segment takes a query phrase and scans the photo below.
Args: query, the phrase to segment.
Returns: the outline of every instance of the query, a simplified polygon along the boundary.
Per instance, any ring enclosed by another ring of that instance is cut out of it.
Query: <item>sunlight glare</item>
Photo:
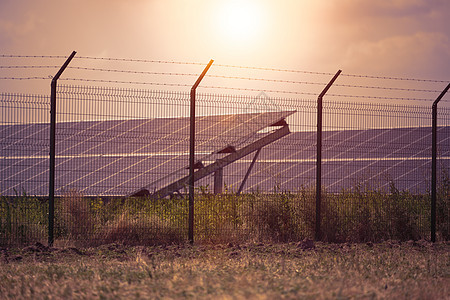
[[[247,0],[238,1],[234,0],[232,1],[224,1],[218,9],[218,16],[219,28],[221,32],[221,35],[229,41],[237,42],[248,41],[250,40],[260,33],[263,21],[262,18],[261,7],[257,1]]]

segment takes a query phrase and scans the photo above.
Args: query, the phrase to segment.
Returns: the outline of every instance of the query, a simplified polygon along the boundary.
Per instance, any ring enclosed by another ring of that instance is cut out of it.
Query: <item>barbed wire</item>
[[[158,75],[179,76],[198,76],[198,74],[190,73],[169,72],[162,72],[144,71],[124,70],[114,69],[96,68],[88,67],[68,66],[68,69],[74,69],[92,71],[105,72],[120,73],[137,74],[154,75]]]
[[[255,81],[261,81],[279,83],[301,84],[316,85],[326,85],[326,83],[317,82],[303,81],[284,80],[280,79],[271,79],[261,78],[243,77],[235,76],[217,75],[211,74],[213,75],[209,75],[209,77],[221,78],[228,79],[244,80]]]
[[[172,86],[189,87],[191,87],[191,85],[190,84],[186,84],[166,83],[146,82],[134,81],[128,81],[112,80],[94,79],[74,78],[60,78],[59,80],[73,81],[90,82],[112,83],[127,84],[148,85]]]
[[[83,56],[76,57],[80,59],[101,60],[112,61],[135,62],[151,63],[168,64],[193,65],[205,66],[205,63],[195,62],[172,61],[162,60],[156,60],[136,59],[114,58],[106,58]],[[257,67],[243,66],[223,64],[217,64],[217,63],[212,66],[219,67],[234,68],[247,69],[260,70],[271,71],[286,72],[303,73],[319,75],[333,75],[333,73],[321,72],[309,71],[286,69],[273,68],[261,67]]]
[[[167,64],[190,65],[198,65],[205,66],[205,63],[161,60],[134,59],[120,58],[90,57],[89,56],[76,56],[75,59],[101,60],[112,61],[150,63]],[[322,75],[331,76],[335,73],[303,70],[285,69],[278,68],[258,67],[245,66],[225,64],[214,64],[215,67],[234,68],[256,70],[296,73],[301,73],[315,75]],[[360,78],[379,79],[385,80],[408,81],[422,82],[441,83],[447,83],[448,81],[444,80],[426,79],[402,77],[365,75],[357,74],[350,74],[342,73],[341,76]],[[186,73],[172,73],[136,71],[119,70],[91,68],[85,67],[68,67],[78,69],[102,71],[129,73],[143,74],[166,75],[198,76],[198,74]],[[279,82],[299,84],[316,84],[325,85],[325,83],[302,81],[273,80],[257,78],[241,77],[214,75],[208,75],[211,77],[217,77],[233,79],[270,81],[273,82]],[[7,58],[67,58],[67,56],[55,55],[13,55],[1,54],[0,57]],[[402,89],[400,88],[388,88],[371,86],[341,85],[347,87],[372,88],[377,89],[398,90],[407,91],[430,92],[440,92],[435,90]],[[58,66],[0,66],[0,68],[58,68]]]
[[[327,94],[327,96],[337,97],[348,98],[353,98],[368,99],[387,100],[399,100],[406,101],[404,100],[413,101],[425,101],[429,102],[430,101],[434,101],[434,99],[416,98],[393,97],[391,97],[373,96],[367,95],[356,95],[336,94]]]
[[[415,92],[431,92],[435,93],[440,92],[442,91],[436,90],[417,89],[405,88],[391,87],[371,86],[358,85],[338,84],[333,84],[333,86],[347,87],[354,88],[360,88],[373,89],[392,90],[404,91]]]
[[[49,79],[53,78],[51,76],[45,77],[33,76],[35,77],[0,77],[0,80],[33,80],[38,79],[40,80],[45,79]]]
[[[219,67],[231,68],[248,69],[256,70],[273,71],[282,72],[301,73],[317,75],[323,75],[332,76],[336,74],[329,72],[308,71],[304,70],[287,69],[264,67],[256,67],[235,65],[223,64],[218,64],[216,63],[212,66]],[[169,64],[199,65],[204,66],[206,65],[205,63],[195,62],[168,61],[162,60],[155,60],[135,59],[113,58],[103,58],[83,56],[79,56],[77,57],[83,59],[106,60],[114,61],[137,62]],[[416,81],[429,82],[442,83],[449,82],[444,80],[424,79],[413,78],[403,77],[381,76],[366,75],[352,74],[341,73],[342,76],[354,77],[367,78],[377,79],[392,80],[399,80]]]
[[[16,55],[4,54],[0,54],[0,57],[7,58],[59,58],[67,58],[67,56],[57,55]]]
[[[105,72],[111,72],[124,73],[135,74],[156,75],[179,76],[185,76],[198,77],[198,73],[188,73],[166,72],[162,72],[140,71],[127,70],[109,69],[102,68],[80,67],[69,67],[68,68],[74,69],[94,71]],[[210,74],[208,77],[229,79],[244,80],[264,81],[271,82],[284,83],[303,84],[326,85],[326,83],[317,82],[299,81],[282,80],[278,79],[255,78],[249,77],[231,76]]]
[[[58,66],[52,65],[54,66],[48,65],[20,65],[18,66],[0,66],[0,69],[26,69],[31,68],[29,69],[36,68],[60,68],[60,66]]]
[[[234,90],[247,91],[263,92],[274,93],[295,94],[304,95],[317,96],[317,93],[311,92],[286,91],[276,90],[259,89],[245,88],[226,87],[220,86],[202,86],[203,88],[220,89]],[[365,98],[369,99],[388,100],[399,100],[420,101],[432,101],[435,99],[413,98],[390,97],[372,96],[349,95],[341,94],[327,94],[327,96],[342,97]]]
[[[209,75],[209,77],[214,77],[230,79],[247,80],[264,81],[268,82],[283,83],[300,84],[315,85],[319,85],[324,86],[328,83],[319,82],[301,81],[282,80],[278,79],[252,78],[246,77],[222,76],[224,75]],[[352,88],[378,89],[385,90],[396,90],[400,91],[419,92],[431,92],[436,93],[441,91],[437,90],[417,89],[406,88],[388,87],[362,85],[334,84],[333,86],[347,87]]]
[[[98,60],[112,61],[131,62],[151,63],[166,64],[170,64],[191,65],[205,65],[207,64],[196,62],[187,62],[177,61],[157,60],[137,59],[117,58],[94,57],[87,56],[76,56],[77,59]]]
[[[164,83],[152,82],[132,81],[111,80],[97,79],[73,78],[60,78],[59,80],[71,81],[90,82],[113,83],[125,84],[146,85],[168,86],[183,87],[191,87],[191,84],[173,83]],[[311,92],[288,91],[284,90],[261,89],[253,88],[244,88],[220,86],[202,86],[202,88],[211,89],[244,91],[289,94],[317,96],[317,93]],[[434,100],[432,99],[402,97],[388,97],[364,95],[335,94],[328,94],[326,95],[334,97],[367,99],[388,100],[430,101]],[[0,80],[44,80],[51,79],[53,76],[43,77],[34,76],[36,77],[0,77]],[[430,90],[402,89],[402,90],[419,91],[435,92]],[[382,89],[388,89],[390,88],[376,87]]]
[[[364,78],[379,79],[390,80],[409,81],[427,82],[442,83],[448,83],[450,80],[444,80],[424,79],[415,78],[401,77],[397,77],[383,76],[363,75],[353,74],[349,74],[341,73],[342,76],[353,77]]]
[[[172,61],[162,60],[155,60],[137,59],[115,58],[89,57],[91,56],[76,56],[80,59],[101,60],[113,61],[134,62],[156,63],[165,64],[175,64],[194,65],[198,65],[205,66],[205,63],[195,62]],[[333,75],[333,73],[320,72],[308,71],[296,70],[280,69],[276,68],[256,67],[243,66],[223,64],[217,64],[217,63],[212,66],[219,67],[235,68],[260,70],[275,71],[289,72],[302,73],[316,74],[323,75]]]
[[[163,83],[150,82],[130,81],[109,80],[97,79],[70,78],[60,78],[59,80],[73,81],[92,82],[113,83],[128,84],[149,85],[172,86],[186,87],[190,87],[193,85],[189,84]],[[233,87],[215,86],[201,86],[201,88],[214,89],[238,90],[241,91],[272,92],[279,93],[292,94],[313,95],[317,95],[317,93],[300,92],[294,91],[269,90],[260,89],[244,88]]]
[[[317,96],[317,93],[309,92],[288,91],[274,90],[264,89],[244,88],[231,87],[215,86],[201,86],[202,88],[213,89],[222,89],[229,90],[248,91],[257,92],[276,93],[291,94],[306,95]]]
[[[81,67],[69,67],[70,68],[75,69],[92,71],[109,72],[123,73],[136,74],[155,75],[172,76],[184,76],[197,77],[199,74],[191,73],[163,72],[139,71],[128,70],[110,69],[103,68]],[[230,79],[240,80],[261,81],[279,83],[301,84],[314,85],[320,85],[324,86],[327,84],[323,82],[299,81],[275,79],[258,78],[235,76],[218,75],[212,74],[207,77]],[[387,90],[394,90],[416,92],[429,92],[436,93],[441,91],[436,90],[414,89],[407,88],[387,87],[375,86],[363,85],[333,84],[337,86],[355,88],[378,89]]]
[[[304,70],[284,69],[277,68],[261,67],[254,67],[246,66],[230,65],[220,64],[216,64],[213,66],[230,68],[249,69],[256,70],[271,71],[282,72],[297,73],[301,73],[317,75],[324,75],[331,76],[335,74],[326,72],[308,71]]]

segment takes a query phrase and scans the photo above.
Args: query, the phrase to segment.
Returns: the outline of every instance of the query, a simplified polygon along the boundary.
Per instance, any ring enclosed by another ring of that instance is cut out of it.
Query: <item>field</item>
[[[450,299],[450,282],[449,201],[447,184],[439,192],[437,233],[439,242],[434,244],[426,241],[429,237],[429,195],[415,195],[405,191],[398,191],[393,185],[389,192],[375,191],[361,188],[336,194],[324,193],[322,226],[323,242],[313,242],[315,208],[313,191],[305,188],[297,193],[280,193],[275,195],[247,194],[239,196],[229,193],[217,196],[204,189],[199,190],[196,199],[195,224],[195,244],[187,243],[187,202],[185,198],[156,200],[135,198],[112,200],[108,202],[95,198],[87,198],[73,191],[56,201],[54,247],[46,247],[48,202],[25,195],[14,198],[0,197],[0,299],[125,299],[354,299]]]
[[[38,243],[22,248],[1,248],[0,287],[0,298],[5,299],[33,298],[38,299],[61,298],[70,299],[174,299],[178,298],[199,299],[381,299],[450,299],[450,242],[432,244],[424,241],[409,242],[389,241],[378,243],[322,243],[305,240],[297,243],[258,243],[199,245],[182,244],[167,246],[126,246],[117,243],[88,248],[62,247],[50,248]]]

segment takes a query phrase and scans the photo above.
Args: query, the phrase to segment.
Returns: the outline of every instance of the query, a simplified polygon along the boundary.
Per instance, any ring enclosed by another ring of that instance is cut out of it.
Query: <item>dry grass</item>
[[[75,190],[71,190],[66,192],[57,205],[57,213],[60,217],[58,226],[64,228],[69,236],[69,239],[81,242],[94,232],[95,218],[91,212],[90,201],[81,194]]]
[[[85,197],[76,191],[69,191],[63,196],[58,204],[58,209],[57,214],[60,218],[57,227],[61,230],[60,235],[66,237],[62,240],[65,244],[72,245],[79,247],[94,246],[111,243],[122,243],[128,245],[146,245],[182,243],[186,238],[182,235],[182,231],[179,227],[171,225],[171,223],[154,214],[145,214],[129,203],[112,204],[109,206],[114,206],[113,213],[109,213],[108,218],[102,221],[102,213],[104,214],[108,206]]]
[[[155,215],[148,216],[132,215],[128,212],[123,212],[117,219],[113,220],[110,224],[106,224],[101,230],[97,239],[101,243],[110,243],[119,242],[128,245],[148,245],[177,244],[182,243],[185,239],[182,234],[182,232],[168,222]]]
[[[416,299],[448,299],[450,295],[450,245],[421,242],[402,243],[390,241],[379,244],[328,244],[307,242],[282,244],[256,244],[201,246],[179,245],[175,246],[131,247],[115,244],[83,249],[68,248],[64,249],[51,249],[39,244],[21,249],[2,249],[0,299],[78,298],[123,299],[128,298],[143,299],[177,299],[181,298],[202,299]]]

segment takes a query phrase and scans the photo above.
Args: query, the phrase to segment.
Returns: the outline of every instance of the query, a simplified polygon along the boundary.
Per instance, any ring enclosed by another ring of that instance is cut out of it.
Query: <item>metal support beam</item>
[[[434,102],[432,106],[432,166],[431,189],[431,241],[434,242],[436,241],[436,213],[437,191],[437,104],[447,92],[450,87],[450,82]]]
[[[262,149],[263,148],[259,148],[255,154],[255,155],[250,165],[248,170],[247,171],[245,176],[238,190],[237,195],[239,195],[242,191],[249,176],[258,157]]]
[[[316,208],[315,231],[315,240],[321,240],[321,188],[321,177],[322,143],[322,123],[323,97],[335,81],[342,71],[340,69],[334,76],[321,93],[318,97],[317,118],[317,146],[316,169]]]
[[[195,153],[195,103],[196,89],[214,61],[210,59],[210,61],[205,68],[194,84],[191,89],[190,96],[190,141],[189,174],[189,219],[188,238],[191,243],[195,242],[194,241],[194,230],[193,232],[194,224],[194,175]]]
[[[246,146],[241,149],[222,158],[209,165],[194,172],[193,177],[186,176],[154,192],[152,197],[163,198],[185,187],[191,178],[193,178],[195,182],[215,172],[220,169],[222,169],[228,165],[273,142],[285,136],[290,133],[288,126],[284,126],[270,134],[265,136],[258,140]],[[147,189],[141,189],[131,194],[133,195],[145,190],[149,193]]]
[[[57,113],[56,108],[56,103],[57,81],[77,52],[73,51],[57,73],[53,78],[51,82],[50,124],[50,140],[49,175],[49,200],[48,223],[48,245],[51,247],[54,241],[54,200],[55,178],[55,174],[56,140],[56,117]]]
[[[223,190],[223,168],[221,168],[214,172],[214,194],[222,194]]]

